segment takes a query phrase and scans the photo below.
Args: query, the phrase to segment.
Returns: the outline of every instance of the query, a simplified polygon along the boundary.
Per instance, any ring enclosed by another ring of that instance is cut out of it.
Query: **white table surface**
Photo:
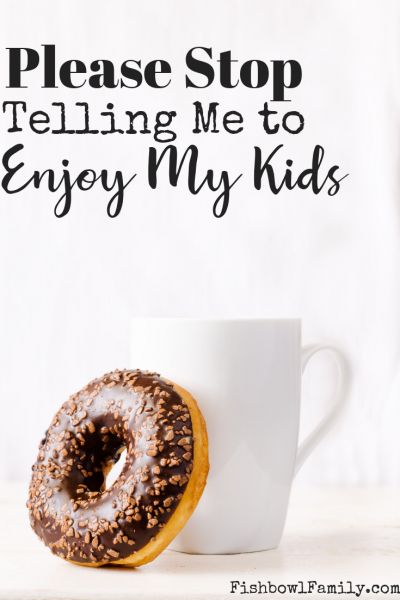
[[[230,580],[246,580],[247,584],[270,581],[275,584],[295,583],[299,580],[334,584],[351,580],[356,584],[400,584],[400,489],[306,489],[294,486],[285,534],[279,549],[266,552],[226,556],[193,556],[166,551],[152,563],[138,569],[109,568],[89,569],[75,566],[55,557],[43,546],[30,529],[25,506],[26,489],[19,484],[2,484],[0,490],[0,600],[106,600],[174,599],[271,597],[271,594],[230,594]],[[389,597],[383,594],[363,594],[362,598]],[[275,594],[276,598],[290,597],[285,594]],[[316,597],[317,594],[304,595],[300,598]],[[341,598],[356,598],[352,594]]]

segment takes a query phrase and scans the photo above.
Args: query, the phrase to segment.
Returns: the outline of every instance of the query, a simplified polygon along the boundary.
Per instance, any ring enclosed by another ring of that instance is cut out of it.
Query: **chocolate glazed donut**
[[[139,371],[117,370],[91,382],[65,402],[55,416],[40,445],[38,458],[34,466],[29,492],[28,506],[32,528],[54,554],[70,561],[89,566],[99,566],[109,563],[137,566],[153,559],[170,543],[192,513],[203,491],[208,471],[208,445],[204,421],[195,401],[188,392],[153,373]],[[126,461],[119,476],[110,488],[106,489],[106,476],[126,447],[127,453]]]

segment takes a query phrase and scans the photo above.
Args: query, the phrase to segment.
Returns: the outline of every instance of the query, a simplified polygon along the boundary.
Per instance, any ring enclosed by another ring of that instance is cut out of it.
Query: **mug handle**
[[[295,466],[295,475],[297,473],[314,448],[321,440],[335,422],[338,416],[345,404],[347,397],[349,385],[349,372],[348,363],[343,354],[337,349],[329,345],[319,344],[305,346],[302,349],[302,374],[311,358],[317,353],[321,351],[329,352],[333,357],[335,361],[337,369],[337,379],[333,405],[330,411],[304,440],[298,448]]]

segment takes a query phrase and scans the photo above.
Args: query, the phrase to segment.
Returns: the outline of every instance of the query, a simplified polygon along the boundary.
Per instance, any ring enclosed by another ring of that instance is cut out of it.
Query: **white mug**
[[[171,545],[174,550],[192,553],[224,554],[256,551],[276,548],[283,532],[292,480],[305,459],[334,421],[346,397],[347,379],[346,363],[341,353],[330,346],[322,345],[301,348],[301,321],[297,319],[246,319],[224,320],[182,319],[144,319],[132,319],[130,367],[154,371],[184,387],[195,397],[206,420],[209,439],[210,472],[204,494],[192,517]],[[334,405],[330,412],[315,430],[298,446],[302,371],[312,355],[322,350],[328,350],[335,358],[338,369],[338,380]]]

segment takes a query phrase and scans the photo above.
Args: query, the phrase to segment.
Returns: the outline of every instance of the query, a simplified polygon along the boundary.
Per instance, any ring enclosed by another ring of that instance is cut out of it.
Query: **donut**
[[[151,372],[136,370],[115,370],[91,382],[62,405],[54,417],[40,444],[37,460],[33,466],[27,505],[32,528],[42,541],[59,557],[76,564],[95,567],[111,564],[135,567],[150,562],[171,542],[192,514],[202,494],[208,474],[208,443],[205,422],[195,400],[185,389]],[[120,474],[111,486],[107,487],[106,476],[126,448],[126,459]]]

